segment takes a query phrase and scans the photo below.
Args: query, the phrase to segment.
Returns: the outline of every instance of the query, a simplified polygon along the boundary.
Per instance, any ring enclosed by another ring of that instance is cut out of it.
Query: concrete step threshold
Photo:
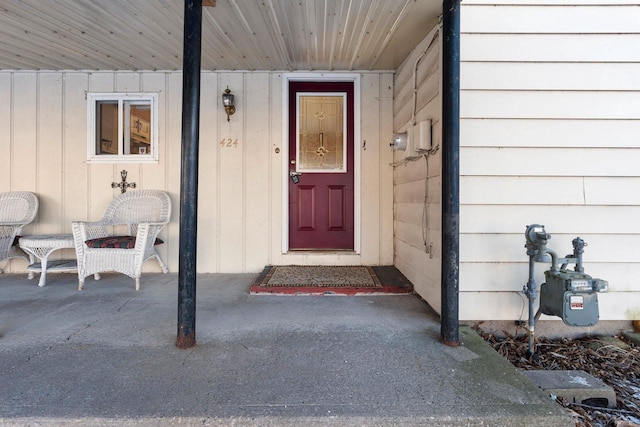
[[[524,376],[529,379],[532,383],[551,395],[561,397],[570,402],[594,406],[616,408],[616,394],[612,387],[608,386],[602,381],[581,370],[530,370],[521,372]]]

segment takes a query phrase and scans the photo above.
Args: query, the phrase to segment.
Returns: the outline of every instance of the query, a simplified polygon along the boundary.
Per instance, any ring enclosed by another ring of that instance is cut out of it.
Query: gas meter
[[[608,285],[606,281],[599,279],[594,279],[590,276],[580,272],[564,270],[556,271],[546,270],[545,275],[545,283],[541,285],[540,294],[540,313],[548,315],[554,315],[562,318],[565,324],[572,326],[594,326],[599,320],[598,298],[597,293],[606,291]]]
[[[541,314],[557,316],[563,319],[564,323],[570,326],[594,326],[599,320],[598,298],[597,293],[608,291],[608,281],[594,278],[584,272],[582,257],[586,243],[579,236],[573,240],[573,253],[563,258],[558,258],[556,252],[546,247],[551,235],[547,234],[543,225],[535,224],[527,226],[525,233],[527,253],[529,257],[529,279],[523,290],[529,301],[529,355],[535,354],[533,340],[535,325]],[[545,272],[545,283],[540,286],[540,303],[538,311],[533,315],[534,301],[537,297],[536,285],[533,278],[535,262],[551,262],[551,268]],[[572,271],[566,267],[570,264],[576,264]]]

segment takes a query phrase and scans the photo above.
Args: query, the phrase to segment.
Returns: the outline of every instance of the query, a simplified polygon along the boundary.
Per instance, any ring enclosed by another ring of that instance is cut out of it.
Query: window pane
[[[97,131],[96,140],[96,154],[118,154],[118,101],[97,101],[96,127]]]
[[[343,109],[344,99],[343,95],[333,96],[313,96],[301,96],[299,100],[299,110],[298,165],[299,169],[310,171],[314,170],[323,171],[345,171],[344,157],[346,144],[344,132],[344,124]]]
[[[157,125],[155,121],[157,117],[157,94],[151,93],[87,93],[87,112],[89,119],[87,144],[88,162],[105,163],[123,162],[128,163],[157,163]]]
[[[128,121],[129,125],[129,150],[128,154],[134,154],[147,155],[151,154],[151,122],[151,116],[150,118],[151,107],[150,103],[129,103],[130,116]]]

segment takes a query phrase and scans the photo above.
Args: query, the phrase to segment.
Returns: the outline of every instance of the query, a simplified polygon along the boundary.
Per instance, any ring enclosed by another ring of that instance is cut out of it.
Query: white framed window
[[[158,159],[158,93],[87,93],[87,161],[91,163],[156,163]]]

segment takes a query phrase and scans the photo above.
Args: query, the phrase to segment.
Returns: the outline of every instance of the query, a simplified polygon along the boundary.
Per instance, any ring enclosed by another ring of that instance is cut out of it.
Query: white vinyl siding
[[[509,320],[527,318],[526,300],[520,291],[527,280],[527,258],[524,246],[525,225],[541,222],[552,236],[549,246],[560,254],[571,253],[571,240],[580,235],[587,243],[584,259],[586,273],[609,281],[609,294],[600,294],[600,320],[629,320],[639,316],[640,289],[635,280],[640,269],[640,227],[637,220],[640,209],[640,52],[640,7],[637,1],[540,1],[464,0],[462,7],[461,31],[460,274],[460,320]],[[538,287],[544,280],[542,273],[548,266],[539,264],[535,270]]]
[[[407,154],[403,151],[394,151],[394,187],[394,264],[414,285],[416,292],[430,304],[436,311],[440,311],[441,220],[441,152],[439,149],[435,154],[429,155],[427,161],[423,156],[412,161],[402,162]],[[394,132],[406,132],[411,125],[415,107],[415,121],[431,120],[432,128],[432,147],[439,146],[441,141],[441,54],[442,40],[435,27],[430,34],[420,43],[398,69],[394,81]]]

